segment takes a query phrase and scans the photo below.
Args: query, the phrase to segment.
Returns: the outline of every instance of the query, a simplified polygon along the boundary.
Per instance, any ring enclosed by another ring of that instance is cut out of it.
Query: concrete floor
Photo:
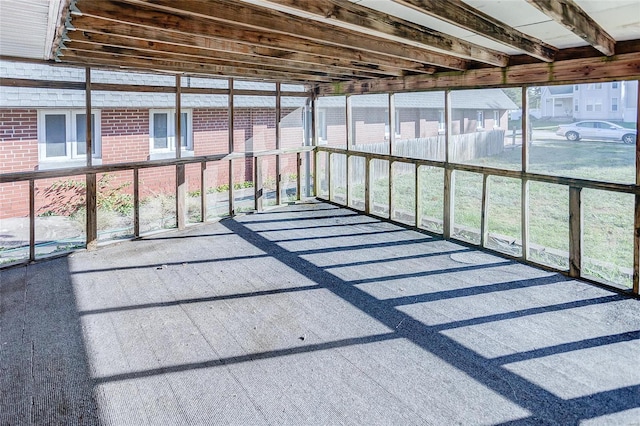
[[[640,302],[576,281],[322,203],[307,203],[105,247],[98,250],[0,272],[0,424],[275,424],[449,425],[456,424],[640,424]]]

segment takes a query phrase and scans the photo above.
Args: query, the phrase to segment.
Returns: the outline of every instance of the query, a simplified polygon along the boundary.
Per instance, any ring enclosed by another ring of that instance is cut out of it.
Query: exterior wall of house
[[[591,119],[600,120],[637,122],[637,100],[638,80],[602,83],[581,84],[572,86],[572,92],[565,95],[553,95],[546,86],[542,89],[540,106],[542,117],[572,117],[576,120],[587,120]]]
[[[574,102],[578,102],[578,110],[573,113],[574,118],[578,120],[591,119],[618,121],[623,120],[622,93],[622,86],[621,82],[615,82],[615,88],[613,83],[587,84],[581,84],[574,88]],[[617,100],[614,108],[611,102],[614,98]]]
[[[101,156],[102,164],[109,164],[149,160],[150,156],[150,110],[145,108],[102,108],[100,112]],[[0,111],[0,157],[2,173],[37,170],[39,166],[38,153],[38,109],[5,109]],[[234,147],[236,152],[245,152],[275,149],[275,110],[268,108],[237,108],[234,119]],[[228,153],[228,108],[201,108],[191,110],[193,150],[194,156]],[[16,217],[28,215],[28,183],[0,184],[0,218]],[[141,196],[163,193],[172,194],[175,189],[175,167],[144,169],[140,170]],[[302,122],[294,115],[287,126],[281,126],[281,147],[302,146],[304,133]],[[237,183],[254,180],[252,158],[234,160],[233,180]],[[36,208],[41,210],[51,203],[46,201],[52,194],[48,189],[60,179],[36,180]],[[225,164],[211,174],[206,184],[212,188],[229,183],[228,168]],[[186,177],[189,191],[200,190],[200,165],[186,167]],[[110,178],[110,185],[114,187],[131,181],[133,173],[114,173]],[[264,158],[263,163],[265,178],[270,173],[275,175],[275,158]],[[282,166],[282,175],[296,173],[295,161],[287,161]],[[295,109],[282,109],[282,115],[296,114]],[[124,192],[132,193],[132,184],[123,188]]]

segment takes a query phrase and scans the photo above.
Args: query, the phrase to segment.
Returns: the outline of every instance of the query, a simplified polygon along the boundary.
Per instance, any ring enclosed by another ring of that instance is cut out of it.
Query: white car
[[[635,144],[637,137],[637,130],[625,128],[614,123],[604,121],[587,120],[569,124],[561,124],[555,134],[566,137],[570,141],[577,141],[581,139],[610,140],[619,140],[627,144]]]

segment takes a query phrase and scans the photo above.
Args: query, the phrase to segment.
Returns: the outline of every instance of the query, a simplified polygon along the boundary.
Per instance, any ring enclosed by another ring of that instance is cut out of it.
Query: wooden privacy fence
[[[484,132],[478,132],[456,135],[452,135],[450,141],[450,154],[453,161],[462,162],[500,154],[504,151],[505,130],[497,129]],[[397,140],[393,144],[393,155],[400,157],[433,160],[445,160],[446,147],[444,134],[433,137]],[[377,143],[352,145],[350,152],[363,152],[382,155],[389,154],[389,143]],[[352,179],[359,181],[363,179],[365,172],[364,162],[353,162],[348,169]],[[389,167],[383,162],[377,161],[372,166],[371,173],[378,178],[389,178]],[[347,159],[338,157],[334,169],[336,182],[345,182],[347,168],[341,163]]]

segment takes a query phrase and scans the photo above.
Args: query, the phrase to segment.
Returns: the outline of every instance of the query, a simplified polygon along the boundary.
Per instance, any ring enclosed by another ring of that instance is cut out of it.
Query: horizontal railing
[[[314,147],[302,146],[301,147],[262,151],[201,156],[176,159],[169,159],[50,170],[17,172],[0,174],[0,183],[29,182],[29,256],[24,260],[0,265],[0,269],[28,263],[36,260],[36,238],[35,225],[37,213],[36,208],[36,181],[45,179],[75,177],[84,175],[86,180],[85,193],[86,223],[86,248],[91,250],[96,248],[98,242],[97,175],[116,172],[133,172],[133,233],[132,238],[140,238],[140,170],[164,167],[175,167],[175,193],[176,203],[175,224],[178,229],[185,229],[187,224],[186,215],[187,208],[186,201],[187,189],[185,175],[185,166],[192,164],[201,164],[200,183],[200,222],[207,222],[207,180],[205,174],[208,163],[228,163],[229,171],[228,192],[228,213],[231,217],[237,212],[234,203],[234,181],[233,172],[234,160],[253,158],[253,173],[254,209],[259,212],[263,209],[264,189],[262,173],[262,162],[264,158],[275,157],[276,170],[280,170],[281,155],[296,155],[296,199],[300,200],[302,196],[302,154],[314,151]],[[281,204],[280,196],[281,192],[282,176],[278,175],[275,182],[276,204]]]
[[[635,195],[634,228],[640,223],[640,185],[625,184],[549,175],[513,170],[509,170],[466,164],[462,164],[350,150],[334,147],[318,146],[316,156],[326,152],[327,158],[324,171],[328,186],[329,194],[325,199],[320,192],[322,175],[317,158],[314,170],[316,197],[330,201],[337,201],[332,191],[332,157],[337,154],[346,156],[346,186],[344,202],[337,202],[347,206],[351,205],[351,198],[349,164],[351,158],[363,158],[365,162],[364,191],[364,212],[369,215],[373,201],[371,196],[372,180],[370,165],[372,160],[387,161],[389,166],[388,211],[387,218],[394,221],[393,188],[393,163],[409,164],[415,166],[415,197],[414,228],[421,228],[422,217],[418,178],[420,167],[434,167],[444,170],[444,182],[442,190],[444,204],[443,211],[442,236],[446,239],[452,239],[454,222],[453,214],[454,190],[453,172],[471,172],[482,176],[482,191],[480,219],[480,242],[477,246],[505,255],[505,253],[486,247],[488,232],[488,198],[489,186],[486,181],[490,177],[501,177],[518,179],[521,183],[521,240],[522,254],[518,256],[510,256],[526,263],[567,274],[567,276],[595,281],[590,277],[582,275],[583,247],[582,243],[583,227],[583,209],[581,195],[583,188]],[[530,256],[529,219],[529,182],[536,182],[561,185],[569,187],[569,267],[568,271],[552,267],[532,260]],[[638,276],[639,263],[637,258],[640,245],[640,235],[634,231],[634,259],[632,285],[632,289],[624,289],[607,282],[594,282],[638,295]]]

